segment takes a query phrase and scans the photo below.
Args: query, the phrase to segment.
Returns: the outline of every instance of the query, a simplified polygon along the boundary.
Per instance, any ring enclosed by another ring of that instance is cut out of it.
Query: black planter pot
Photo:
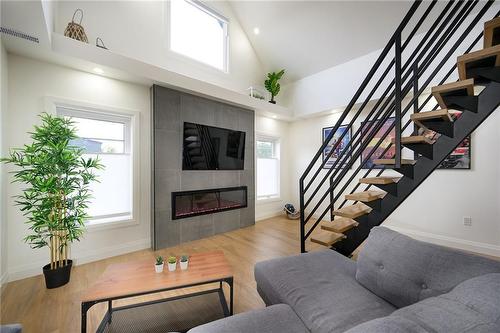
[[[276,101],[272,100],[270,101],[269,102],[269,103],[276,104]]]
[[[66,266],[60,267],[56,269],[50,269],[50,264],[48,264],[43,267],[43,271],[45,279],[47,289],[51,289],[59,287],[64,285],[68,283],[70,279],[70,275],[72,266],[72,260],[68,260],[68,264]]]

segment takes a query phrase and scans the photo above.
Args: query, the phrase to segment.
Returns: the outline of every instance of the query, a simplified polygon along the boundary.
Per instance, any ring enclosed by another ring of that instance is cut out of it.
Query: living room
[[[499,122],[500,4],[494,1],[208,1],[186,0],[157,1],[1,1],[0,205],[0,332],[15,332],[487,332],[500,332],[500,220]]]

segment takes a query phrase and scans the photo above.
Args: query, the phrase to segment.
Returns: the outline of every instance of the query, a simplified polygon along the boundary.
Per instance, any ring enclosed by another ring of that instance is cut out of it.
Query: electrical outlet
[[[463,220],[463,225],[466,226],[472,226],[472,217],[464,217]]]

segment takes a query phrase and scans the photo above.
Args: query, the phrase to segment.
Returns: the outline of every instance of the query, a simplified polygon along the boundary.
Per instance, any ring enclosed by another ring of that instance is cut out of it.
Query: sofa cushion
[[[376,318],[388,315],[396,309],[387,302],[378,297],[362,286],[355,279],[356,263],[332,250],[320,251],[295,256],[276,259],[259,263],[255,267],[255,276],[259,292],[267,304],[284,303],[290,305],[308,328],[313,332],[342,332],[363,322]]]
[[[291,333],[302,333],[309,332],[295,313],[288,305],[280,304],[268,307],[264,309],[255,310],[239,314],[203,325],[197,327],[190,330],[189,333],[256,333],[254,332],[280,333],[284,332]]]
[[[407,306],[426,298],[439,295],[448,292],[461,282],[471,278],[489,273],[500,273],[500,262],[479,256],[431,244],[418,241],[384,227],[375,227],[371,232],[366,243],[360,252],[358,259],[356,277],[357,281],[377,295],[383,298],[397,307]]]
[[[345,333],[395,333],[404,332],[417,333],[424,332],[473,333],[500,332],[500,274],[494,273],[485,275],[464,281],[448,293],[435,297],[431,297],[407,307],[402,308],[387,317],[371,321],[358,326]]]

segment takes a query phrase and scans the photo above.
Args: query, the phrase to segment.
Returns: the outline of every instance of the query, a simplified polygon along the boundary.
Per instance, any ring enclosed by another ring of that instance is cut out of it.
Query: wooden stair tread
[[[483,46],[484,48],[488,48],[492,46],[493,46],[494,36],[494,31],[495,33],[495,38],[498,42],[498,29],[500,29],[500,17],[497,17],[493,19],[484,23],[484,29]]]
[[[453,82],[437,86],[432,87],[431,91],[433,96],[437,101],[441,108],[446,109],[447,107],[443,99],[443,95],[464,90],[465,90],[468,96],[474,96],[474,79],[464,79],[456,82]]]
[[[343,207],[343,208],[336,210],[334,210],[332,214],[336,216],[339,216],[353,219],[358,217],[369,213],[372,209],[366,205],[360,202],[353,205]]]
[[[401,140],[401,144],[433,144],[434,142],[433,140],[427,137],[422,135],[419,135],[417,136],[402,137]]]
[[[457,57],[457,66],[460,80],[464,80],[467,79],[466,72],[466,64],[471,62],[480,60],[491,57],[495,57],[495,66],[500,66],[500,45],[490,47],[486,48],[473,52],[468,53]]]
[[[314,233],[311,237],[311,242],[317,243],[318,244],[329,247],[346,237],[345,235],[333,232],[323,230],[319,230],[314,232]]]
[[[374,164],[379,165],[395,165],[395,159],[375,159],[373,162]],[[416,163],[416,161],[415,160],[405,159],[401,159],[401,164],[404,165],[412,165]]]
[[[390,184],[397,183],[400,178],[396,177],[369,177],[367,178],[363,178],[359,180],[359,182],[364,184],[379,185],[385,185]]]
[[[411,114],[410,119],[415,122],[419,122],[427,120],[436,119],[441,119],[445,121],[449,121],[452,122],[452,119],[450,114],[448,110],[446,109],[437,109],[439,110],[423,112]]]
[[[348,230],[359,225],[360,224],[356,221],[352,219],[348,218],[339,218],[332,221],[333,222],[324,221],[321,225],[321,229],[324,230],[337,233],[343,233]]]
[[[370,202],[375,200],[382,199],[386,194],[386,192],[378,190],[366,190],[368,191],[354,193],[345,195],[345,199],[348,200],[358,201],[365,202]]]

